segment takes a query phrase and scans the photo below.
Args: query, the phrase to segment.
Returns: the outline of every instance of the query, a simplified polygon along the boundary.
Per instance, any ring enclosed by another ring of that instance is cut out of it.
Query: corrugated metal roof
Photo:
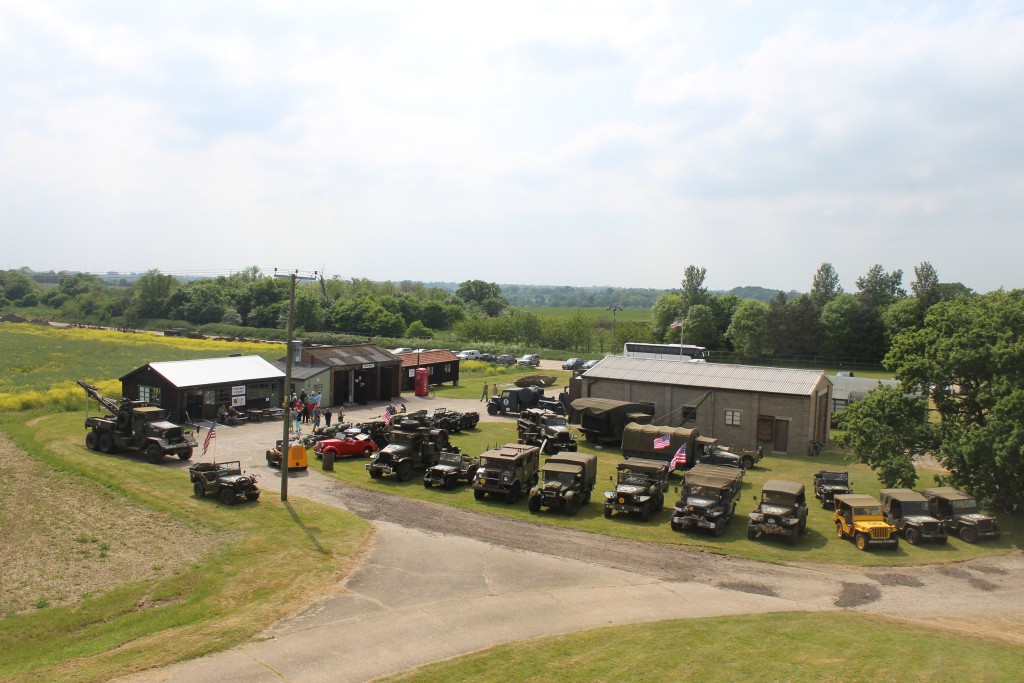
[[[449,350],[441,350],[437,351],[429,351],[425,352],[400,354],[398,357],[401,359],[403,368],[413,367],[438,363],[458,362],[459,358]]]
[[[312,365],[301,363],[293,363],[292,372],[292,378],[298,380],[305,381],[321,373],[330,369],[329,366],[321,365]],[[286,361],[274,361],[273,365],[285,374],[287,368]]]
[[[154,362],[147,364],[151,369],[167,379],[171,384],[179,388],[209,385],[234,383],[258,380],[283,378],[285,374],[260,356],[236,356],[232,357],[178,361]]]
[[[308,358],[311,365],[344,366],[358,366],[373,363],[395,363],[400,357],[375,344],[357,344],[353,345],[304,348],[302,352],[304,359]]]
[[[588,379],[603,379],[715,389],[804,396],[812,395],[824,375],[824,371],[738,365],[714,363],[696,363],[673,360],[646,359],[621,356],[609,356],[582,375]]]

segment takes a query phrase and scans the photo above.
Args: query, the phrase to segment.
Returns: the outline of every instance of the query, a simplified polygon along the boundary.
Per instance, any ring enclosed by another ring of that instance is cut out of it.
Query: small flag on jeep
[[[386,424],[390,425],[391,423],[392,417],[390,411],[386,410],[385,411],[381,417],[385,424]]]
[[[685,467],[687,463],[687,453],[686,444],[684,441],[683,443],[674,455],[670,465],[670,470],[674,470],[679,466]]]
[[[667,448],[670,446],[670,434],[665,434],[654,439],[653,446],[655,450],[659,450]]]
[[[212,424],[204,441],[203,448],[203,455],[205,456],[207,451],[210,444],[216,437],[216,424]]]

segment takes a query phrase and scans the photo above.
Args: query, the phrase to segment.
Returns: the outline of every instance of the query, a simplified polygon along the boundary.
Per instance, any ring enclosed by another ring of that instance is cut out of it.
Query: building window
[[[444,365],[444,370],[446,374],[450,374],[451,372],[451,365],[450,363]]]
[[[259,383],[255,384],[249,384],[246,388],[246,396],[248,401],[265,398],[270,398],[274,389],[274,385],[271,383]]]
[[[682,408],[682,419],[683,423],[690,421],[697,421],[697,407],[686,406]]]
[[[159,387],[152,387],[139,385],[138,390],[139,400],[155,406],[159,406],[161,398],[161,391]]]
[[[725,424],[729,426],[740,426],[741,422],[741,411],[737,410],[731,410],[727,409],[725,412]]]

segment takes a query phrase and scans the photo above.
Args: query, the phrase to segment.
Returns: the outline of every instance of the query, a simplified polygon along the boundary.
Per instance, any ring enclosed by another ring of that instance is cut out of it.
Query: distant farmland
[[[606,319],[610,324],[613,318],[612,312],[603,307],[522,307],[528,312],[543,318],[565,318],[570,317],[578,311],[582,312],[587,317],[599,320]],[[652,321],[652,310],[645,308],[625,308],[616,312],[615,316],[617,320],[646,321]]]

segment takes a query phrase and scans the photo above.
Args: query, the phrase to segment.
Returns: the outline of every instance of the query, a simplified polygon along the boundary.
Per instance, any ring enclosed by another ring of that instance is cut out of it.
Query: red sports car
[[[368,457],[378,450],[376,443],[367,434],[361,434],[354,436],[345,436],[341,438],[334,438],[324,439],[316,443],[313,448],[317,458],[321,460],[325,453],[333,453],[336,458],[351,456],[359,456]]]

